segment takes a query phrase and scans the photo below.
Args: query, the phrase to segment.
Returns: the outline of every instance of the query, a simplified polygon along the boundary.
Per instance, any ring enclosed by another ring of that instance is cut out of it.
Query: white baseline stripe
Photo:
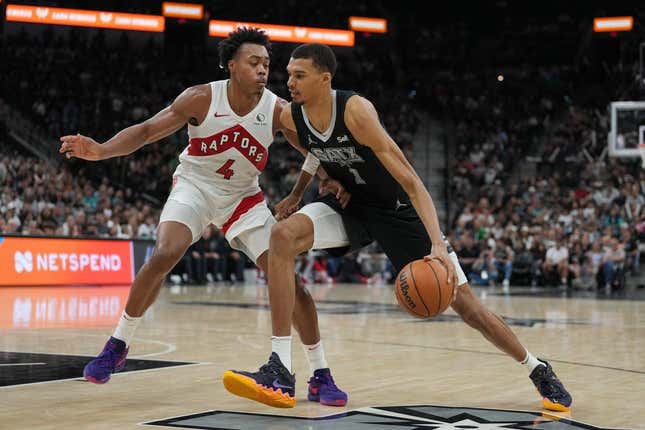
[[[0,367],[19,366],[26,366],[41,365],[45,365],[48,363],[42,362],[36,362],[32,363],[14,363],[0,364]]]

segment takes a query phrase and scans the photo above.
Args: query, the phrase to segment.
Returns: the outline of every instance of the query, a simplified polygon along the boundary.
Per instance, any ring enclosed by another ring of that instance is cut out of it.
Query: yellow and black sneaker
[[[294,407],[296,403],[295,392],[295,375],[292,375],[281,362],[277,354],[273,352],[270,357],[268,363],[264,365],[256,372],[251,372],[231,370],[224,372],[223,377],[223,384],[228,391],[235,395],[253,400],[273,407],[282,408],[290,408]]]
[[[543,407],[549,410],[563,412],[569,411],[572,403],[572,398],[559,379],[558,379],[549,363],[540,359],[538,360],[544,365],[537,365],[530,375],[530,378],[543,398]]]

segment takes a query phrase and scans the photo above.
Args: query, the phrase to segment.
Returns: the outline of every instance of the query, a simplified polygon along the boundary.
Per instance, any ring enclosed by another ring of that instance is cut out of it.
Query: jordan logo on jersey
[[[261,144],[240,124],[210,136],[201,138],[196,137],[190,139],[188,151],[188,155],[195,156],[207,156],[221,153],[233,148],[237,150],[260,171],[264,169],[267,162],[267,149]]]
[[[317,141],[312,138],[311,135],[307,135],[308,141],[308,143],[310,147],[318,144]]]
[[[332,162],[340,164],[342,166],[350,166],[356,162],[364,162],[364,159],[359,155],[358,155],[354,146],[346,146],[348,147],[324,148],[310,148],[310,151],[322,162]]]

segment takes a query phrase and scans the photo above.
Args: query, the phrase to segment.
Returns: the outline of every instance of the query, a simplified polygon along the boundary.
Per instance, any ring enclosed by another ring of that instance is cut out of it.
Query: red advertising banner
[[[109,287],[42,287],[20,288],[8,287],[0,288],[0,329],[47,328],[57,328],[109,326],[116,324],[126,303],[130,288],[126,286],[111,286]]]
[[[354,32],[349,30],[343,30],[294,26],[229,21],[211,20],[209,23],[209,35],[215,37],[227,37],[229,33],[242,26],[253,27],[262,29],[268,34],[272,41],[280,41],[302,43],[321,43],[329,45],[348,46],[354,46]]]
[[[192,19],[196,19],[198,20],[203,18],[203,5],[199,4],[182,3],[168,2],[163,2],[162,7],[163,15],[167,17],[179,18]]]
[[[594,19],[594,32],[610,32],[631,31],[633,28],[634,20],[632,16],[621,16],[619,17],[599,17]]]
[[[6,20],[8,21],[75,26],[156,32],[163,32],[165,27],[165,20],[163,16],[124,13],[101,11],[34,6],[17,5],[9,4],[6,10]]]
[[[41,285],[46,286],[83,284],[87,285],[110,284],[130,284],[134,278],[134,267],[132,243],[130,241],[45,238],[0,237],[0,285]]]
[[[350,16],[349,21],[350,29],[357,31],[377,33],[387,33],[387,20],[382,18],[361,17],[355,16]]]

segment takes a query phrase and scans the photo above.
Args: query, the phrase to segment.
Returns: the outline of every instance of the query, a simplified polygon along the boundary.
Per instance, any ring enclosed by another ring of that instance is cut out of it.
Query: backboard
[[[645,102],[641,101],[620,101],[611,103],[611,129],[608,138],[608,153],[610,157],[631,158],[636,158],[641,156],[640,144],[645,143]]]

